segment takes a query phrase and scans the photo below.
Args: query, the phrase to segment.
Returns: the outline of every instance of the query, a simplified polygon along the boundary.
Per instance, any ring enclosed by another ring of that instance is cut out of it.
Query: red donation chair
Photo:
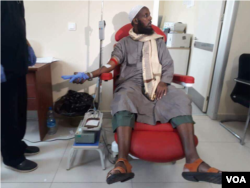
[[[146,161],[155,162],[172,162],[184,158],[185,156],[181,141],[179,136],[177,130],[173,129],[170,123],[165,123],[163,124],[159,123],[155,126],[150,125],[142,123],[136,122],[134,129],[132,133],[131,143],[130,154],[135,157]],[[190,76],[183,75],[179,75],[175,74],[173,78],[173,82],[179,84],[183,85],[185,87],[191,87],[194,83],[194,78]],[[118,41],[125,37],[129,35],[128,31],[132,28],[132,24],[127,24],[118,30],[115,36],[116,41]],[[118,65],[114,71],[114,78],[113,76],[114,84],[114,90],[115,88],[115,82],[119,76],[120,71],[120,67]],[[105,81],[112,79],[112,73],[106,73],[101,75],[101,79]],[[117,133],[115,133],[115,138],[116,142],[112,144],[112,151],[116,154],[118,151],[117,143]],[[166,36],[157,26],[151,25],[157,34],[163,35],[166,43]],[[198,143],[198,140],[196,136],[194,136],[196,147]]]

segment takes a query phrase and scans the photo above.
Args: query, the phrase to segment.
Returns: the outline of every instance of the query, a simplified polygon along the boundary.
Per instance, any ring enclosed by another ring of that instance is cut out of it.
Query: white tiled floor
[[[182,170],[185,160],[180,160],[174,165],[169,163],[163,164],[152,163],[139,160],[135,160],[131,161],[135,175],[134,179],[125,183],[120,183],[112,185],[105,184],[106,173],[114,166],[106,160],[107,170],[102,171],[98,153],[95,151],[87,151],[83,153],[78,152],[71,170],[66,171],[66,163],[69,151],[74,140],[67,141],[45,142],[37,144],[27,144],[32,145],[36,145],[40,147],[41,151],[39,155],[27,158],[38,162],[39,168],[35,171],[27,174],[14,172],[2,167],[2,174],[1,178],[3,188],[95,188],[99,187],[106,188],[110,187],[131,188],[218,188],[222,186],[205,183],[193,183],[184,180],[181,175]],[[226,171],[250,171],[250,163],[248,162],[250,157],[250,129],[247,134],[246,144],[242,146],[237,142],[239,141],[219,125],[218,121],[214,121],[210,119],[202,113],[194,113],[195,127],[195,132],[199,140],[199,144],[197,148],[201,158],[213,166]],[[50,139],[56,137],[71,137],[70,132],[74,132],[75,128],[60,121],[60,128],[55,136],[48,136],[44,139]],[[113,135],[111,127],[111,120],[104,120],[104,127],[108,134],[108,140],[110,144],[113,140]],[[240,131],[244,124],[235,122],[227,124],[237,131]],[[26,139],[35,141],[34,130],[29,128]],[[31,126],[35,122],[29,122]]]

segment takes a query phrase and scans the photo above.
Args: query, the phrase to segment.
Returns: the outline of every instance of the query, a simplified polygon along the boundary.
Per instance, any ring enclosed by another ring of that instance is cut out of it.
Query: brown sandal
[[[126,160],[128,159],[121,158],[117,160],[116,165],[119,162],[123,162],[126,168],[127,169],[125,169],[121,167],[116,167],[110,171],[109,172],[107,176],[106,182],[109,184],[111,184],[117,182],[124,182],[129,180],[133,178],[134,178],[134,173],[131,172],[132,167],[128,161]],[[121,173],[112,174],[116,171],[118,171]]]
[[[201,181],[218,184],[222,184],[222,174],[218,169],[214,168],[209,168],[207,172],[198,172],[198,168],[203,161],[204,160],[198,159],[196,161],[190,164],[185,164],[184,169],[188,169],[190,171],[188,172],[183,172],[182,174],[183,178],[189,181],[192,181],[197,182]]]

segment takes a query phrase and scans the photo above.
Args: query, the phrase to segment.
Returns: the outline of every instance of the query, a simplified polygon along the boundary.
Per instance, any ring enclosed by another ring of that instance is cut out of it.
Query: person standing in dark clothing
[[[1,151],[3,159],[3,162],[7,168],[20,172],[30,172],[36,170],[38,166],[35,162],[26,159],[24,155],[33,155],[39,153],[39,147],[29,146],[22,140],[24,137],[26,129],[27,109],[27,99],[26,76],[28,70],[28,66],[34,64],[36,60],[34,53],[26,38],[26,27],[24,15],[24,6],[23,1],[1,1],[1,78],[5,78],[1,80]]]

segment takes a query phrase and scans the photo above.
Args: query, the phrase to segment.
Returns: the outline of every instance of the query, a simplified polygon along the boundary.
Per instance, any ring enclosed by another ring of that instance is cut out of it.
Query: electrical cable
[[[104,143],[104,145],[106,149],[108,152],[108,159],[111,164],[115,164],[116,160],[116,159],[112,157],[111,146],[111,144],[107,144],[103,135],[102,134],[102,139]]]
[[[36,143],[49,142],[60,141],[64,141],[73,139],[76,137],[73,137],[69,138],[58,138],[44,141],[32,141],[25,139],[22,140],[32,143]]]

